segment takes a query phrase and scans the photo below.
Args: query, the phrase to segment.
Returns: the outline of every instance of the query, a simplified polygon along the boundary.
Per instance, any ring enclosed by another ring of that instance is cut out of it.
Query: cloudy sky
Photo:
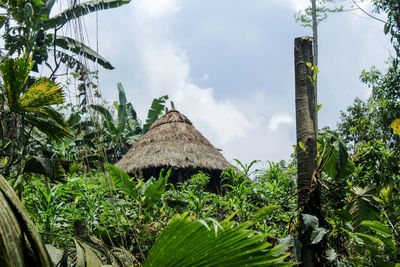
[[[110,101],[117,100],[117,82],[122,82],[130,102],[134,105],[141,119],[145,120],[147,111],[153,98],[168,95],[178,110],[187,115],[197,128],[231,161],[235,158],[247,163],[252,160],[275,161],[289,158],[295,143],[295,119],[293,45],[295,37],[311,35],[311,31],[295,23],[293,16],[295,12],[308,4],[309,0],[215,0],[211,1],[179,0],[134,0],[129,4],[119,8],[98,13],[98,38],[99,52],[116,66],[114,71],[101,70],[99,83],[103,97]],[[319,114],[319,125],[335,127],[341,111],[351,104],[355,97],[367,98],[369,91],[359,80],[360,72],[374,65],[383,69],[391,46],[383,31],[383,24],[368,18],[359,11],[332,15],[319,28],[320,67],[319,102],[323,107]],[[96,45],[96,33],[95,15],[86,19],[86,27],[89,33],[92,47]]]

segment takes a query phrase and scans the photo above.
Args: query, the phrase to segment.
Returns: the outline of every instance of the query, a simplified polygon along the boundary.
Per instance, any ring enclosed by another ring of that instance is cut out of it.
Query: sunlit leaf
[[[38,107],[47,106],[64,103],[64,93],[62,88],[60,84],[55,83],[51,82],[48,78],[43,78],[31,85],[28,89],[19,99],[18,104],[21,109],[28,107]]]
[[[393,133],[396,134],[400,134],[400,118],[395,120],[390,124],[392,125],[390,125],[393,130]]]
[[[211,226],[206,227],[199,221],[185,214],[182,215],[176,215],[169,223],[151,249],[143,266],[174,266],[178,267],[189,266],[197,267],[204,266],[291,266],[296,263],[290,262],[281,262],[280,260],[285,259],[289,254],[279,252],[285,247],[280,247],[270,248],[271,244],[261,241],[266,237],[263,235],[258,235],[253,231],[248,229],[253,223],[247,222],[234,228],[234,223],[226,219],[219,224],[223,230],[219,230],[217,236]]]
[[[5,92],[7,97],[8,104],[11,111],[18,111],[18,101],[19,97],[23,90],[30,73],[33,66],[33,62],[30,56],[26,55],[20,58],[9,58],[4,61],[0,66],[1,75],[3,80]]]
[[[362,221],[369,220],[375,221],[379,220],[379,210],[376,202],[374,199],[375,191],[375,187],[369,185],[364,188],[356,187],[351,188],[352,193],[350,202],[347,206],[347,210],[348,210],[352,217],[352,223],[353,227],[358,227]]]
[[[365,220],[366,221],[362,221],[360,225],[366,226],[375,231],[387,237],[392,237],[393,235],[393,233],[391,229],[379,221],[375,221]]]

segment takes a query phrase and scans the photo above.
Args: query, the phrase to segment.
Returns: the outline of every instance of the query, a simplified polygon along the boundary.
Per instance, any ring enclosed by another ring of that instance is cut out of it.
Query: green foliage
[[[319,153],[318,164],[329,177],[336,179],[345,178],[353,172],[354,168],[354,163],[349,160],[349,155],[347,151],[347,147],[345,143],[339,138],[339,134],[336,132],[329,129],[321,133],[318,141],[319,147]]]
[[[319,243],[328,232],[328,230],[322,227],[319,227],[319,223],[318,218],[312,215],[308,214],[301,214],[302,218],[302,219],[307,230],[311,235],[311,244],[315,244]]]
[[[372,90],[372,95],[367,101],[363,101],[356,99],[353,105],[347,109],[347,112],[342,114],[341,122],[339,124],[339,130],[345,141],[350,144],[354,150],[353,158],[356,168],[355,173],[350,177],[352,182],[356,185],[364,186],[372,182],[380,186],[384,186],[397,181],[400,174],[398,166],[400,151],[398,136],[394,134],[390,125],[396,119],[400,117],[400,106],[399,102],[400,82],[400,75],[399,68],[394,61],[385,74],[373,68],[368,72],[364,71],[361,76],[362,81],[368,85]]]
[[[33,125],[43,132],[56,139],[60,139],[66,136],[71,135],[62,115],[49,107],[51,105],[60,104],[64,102],[64,95],[62,89],[59,84],[56,84],[45,78],[40,79],[24,91],[27,85],[26,83],[33,66],[30,56],[24,54],[23,58],[7,59],[0,67],[1,74],[4,82],[4,89],[8,106],[10,112],[18,113],[22,115]]]
[[[396,51],[398,58],[400,55],[400,27],[399,23],[400,18],[400,14],[398,2],[395,0],[372,0],[375,7],[375,12],[379,13],[383,12],[387,15],[387,19],[384,28],[384,34],[391,34],[391,41]]]
[[[114,8],[127,4],[131,1],[129,0],[95,0],[93,1],[89,1],[79,4],[67,9],[61,13],[56,15],[55,16],[44,21],[43,28],[46,30],[58,27],[63,25],[68,22],[72,20],[96,11]],[[45,2],[51,2],[50,0]]]
[[[241,225],[235,227],[233,222],[226,219],[218,224],[214,221],[205,221],[201,222],[184,214],[175,216],[164,230],[152,248],[143,266],[252,266],[257,266],[261,264],[265,266],[290,266],[295,263],[279,263],[279,260],[286,258],[289,254],[278,254],[283,247],[270,248],[271,244],[267,242],[261,242],[265,237],[265,235],[258,235],[253,231],[247,229],[251,226],[251,222],[247,222]]]
[[[28,265],[33,266],[52,266],[50,258],[45,248],[40,236],[36,230],[35,226],[32,222],[19,199],[7,181],[0,175],[0,212],[3,216],[0,216],[0,259],[3,265],[12,267],[13,266],[24,266]]]
[[[107,69],[113,69],[112,65],[105,59],[95,51],[78,41],[67,36],[61,36],[55,33],[69,22],[80,17],[96,11],[115,8],[130,2],[131,1],[113,0],[97,0],[76,4],[51,18],[49,16],[54,6],[55,0],[40,1],[24,2],[6,1],[2,3],[2,7],[7,10],[7,16],[1,18],[0,25],[4,25],[4,32],[3,37],[5,41],[5,47],[8,51],[8,56],[12,56],[16,51],[19,55],[24,52],[33,53],[36,64],[48,63],[48,52],[56,47],[70,51],[77,55],[82,55],[88,59],[97,63]],[[37,64],[33,70],[38,71]],[[77,61],[73,58],[72,61]],[[55,62],[56,65],[60,63]]]
[[[352,225],[356,228],[360,225],[362,221],[367,220],[377,220],[379,217],[379,210],[377,207],[377,203],[374,197],[377,189],[372,186],[366,186],[365,188],[355,187],[351,189],[352,194],[351,199],[348,205],[348,210],[352,218]]]
[[[48,34],[47,36],[53,40],[54,44],[58,47],[67,50],[65,51],[70,51],[77,55],[81,55],[105,68],[110,70],[114,69],[110,62],[100,55],[95,51],[89,47],[82,43],[72,38],[64,36],[57,36],[59,35],[54,36],[53,34]]]
[[[331,7],[331,3],[335,3],[335,0],[320,0],[318,1],[317,2],[317,22],[318,24],[327,19],[329,14],[331,13],[335,13],[344,11],[344,7],[342,5],[338,7],[335,6]],[[296,23],[300,23],[300,25],[304,27],[308,27],[312,28],[312,10],[311,5],[304,10],[298,12],[294,14],[294,16]]]
[[[163,175],[164,169],[162,169],[159,176],[159,179],[152,184],[148,185],[145,192],[144,191],[145,200],[144,204],[146,208],[147,207],[151,206],[157,203],[161,198],[165,191],[165,187],[166,185],[172,169],[168,170],[165,176]]]
[[[162,113],[164,109],[165,103],[168,99],[168,96],[163,96],[161,97],[153,100],[151,107],[148,112],[147,118],[145,123],[143,126],[143,131],[141,132],[145,133],[148,129],[159,117]]]
[[[138,192],[136,188],[136,183],[132,181],[131,180],[130,176],[123,171],[117,167],[113,165],[108,163],[104,163],[104,167],[105,169],[110,175],[114,184],[115,185],[123,191],[130,197],[134,199],[138,198]]]

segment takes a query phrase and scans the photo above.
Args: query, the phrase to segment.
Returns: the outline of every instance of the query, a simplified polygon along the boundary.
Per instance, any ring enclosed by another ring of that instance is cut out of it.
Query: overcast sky
[[[115,71],[100,70],[100,89],[105,99],[112,101],[117,99],[117,82],[122,82],[129,100],[138,112],[140,118],[144,121],[153,98],[167,95],[174,101],[176,108],[187,116],[198,130],[218,148],[230,162],[235,158],[247,163],[252,160],[273,161],[288,159],[295,143],[295,119],[293,46],[295,37],[311,35],[311,30],[295,23],[293,16],[297,10],[308,4],[309,0],[215,0],[211,1],[179,0],[134,0],[129,4],[117,9],[99,12],[98,38],[99,52],[115,66]],[[335,127],[343,110],[352,103],[355,97],[366,98],[370,92],[359,80],[360,72],[374,65],[383,69],[391,47],[389,40],[383,33],[383,24],[368,18],[360,12],[347,12],[333,15],[319,26],[319,102],[323,107],[319,114],[319,126]],[[86,21],[92,47],[96,44],[94,16],[90,16]]]

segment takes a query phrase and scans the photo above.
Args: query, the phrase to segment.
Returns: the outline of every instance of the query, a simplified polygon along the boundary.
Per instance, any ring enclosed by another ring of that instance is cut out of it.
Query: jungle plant
[[[130,2],[130,0],[112,0],[88,1],[83,3],[77,4],[50,18],[50,14],[56,2],[55,0],[36,0],[32,1],[1,1],[0,7],[7,10],[7,15],[1,17],[2,27],[4,26],[5,49],[9,51],[7,56],[11,56],[15,53],[20,54],[25,52],[29,53],[33,53],[36,64],[47,63],[49,50],[55,50],[57,46],[65,51],[70,51],[77,55],[82,55],[86,58],[91,60],[108,69],[114,69],[110,63],[91,48],[72,38],[58,35],[57,32],[69,22],[80,17],[96,11],[119,7]],[[70,57],[68,64],[72,64],[71,59],[74,63],[77,61]],[[59,63],[55,62],[56,66],[53,72],[58,68]],[[34,69],[37,70],[37,64]]]
[[[33,82],[29,78],[29,73],[31,72],[33,65],[32,57],[25,54],[22,58],[6,59],[0,66],[0,70],[4,83],[1,96],[3,100],[1,112],[1,136],[3,147],[7,160],[3,167],[7,173],[9,167],[22,159],[26,152],[26,145],[30,137],[33,127],[44,133],[49,137],[58,140],[71,134],[62,115],[49,106],[64,103],[63,92],[59,84],[55,84],[45,77]]]
[[[333,211],[327,220],[332,229],[329,233],[329,239],[330,246],[328,258],[331,263],[346,262],[348,264],[359,266],[397,266],[396,263],[400,260],[395,237],[395,233],[396,229],[388,226],[391,222],[382,217],[382,212],[378,204],[376,194],[376,187],[372,186],[366,186],[365,188],[355,187],[352,188],[349,202],[342,208]],[[343,255],[344,250],[347,255]]]
[[[36,230],[35,226],[29,217],[22,204],[7,181],[0,174],[0,212],[3,216],[0,216],[0,260],[2,264],[9,267],[16,266],[52,266],[52,263],[39,234]]]

